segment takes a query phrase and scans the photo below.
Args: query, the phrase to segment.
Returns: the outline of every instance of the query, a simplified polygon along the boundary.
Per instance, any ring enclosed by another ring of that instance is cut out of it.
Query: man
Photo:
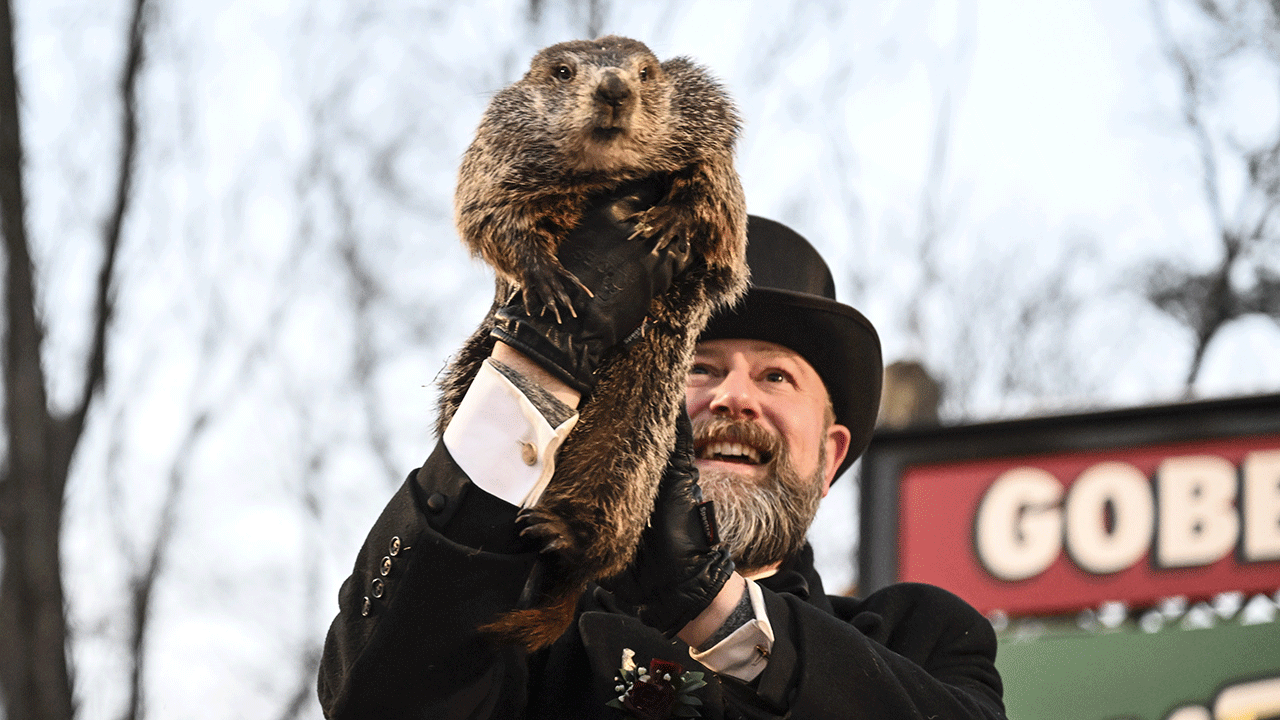
[[[662,718],[1003,718],[1001,681],[994,667],[995,637],[985,618],[950,593],[924,585],[894,585],[863,600],[825,596],[804,535],[831,483],[866,448],[878,406],[881,363],[876,331],[856,310],[836,301],[828,267],[802,237],[780,224],[753,217],[748,230],[753,286],[743,304],[715,318],[701,337],[687,385],[688,422],[683,420],[653,515],[631,569],[583,594],[573,626],[550,647],[530,655],[477,629],[518,604],[537,553],[519,537],[518,509],[533,504],[603,352],[638,326],[649,302],[687,263],[629,238],[633,226],[623,220],[644,197],[603,198],[566,244],[595,267],[612,266],[625,278],[624,291],[579,298],[580,319],[563,328],[527,314],[518,303],[502,308],[495,348],[430,458],[410,476],[374,526],[340,595],[340,612],[329,631],[319,677],[320,700],[330,718]],[[516,449],[533,436],[538,446],[523,457]]]

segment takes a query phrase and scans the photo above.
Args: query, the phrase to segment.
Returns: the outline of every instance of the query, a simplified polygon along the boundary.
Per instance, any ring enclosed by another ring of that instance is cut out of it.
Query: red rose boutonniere
[[[655,658],[647,666],[637,666],[634,660],[634,651],[628,648],[623,650],[622,661],[619,675],[615,677],[617,697],[607,703],[608,706],[625,710],[633,717],[643,720],[665,720],[669,718],[700,718],[699,706],[703,703],[692,692],[707,685],[702,672],[685,672],[678,663]]]

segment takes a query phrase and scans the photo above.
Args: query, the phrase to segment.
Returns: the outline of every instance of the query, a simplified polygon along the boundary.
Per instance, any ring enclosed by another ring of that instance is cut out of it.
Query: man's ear
[[[825,440],[826,444],[826,466],[824,470],[824,484],[821,496],[826,497],[837,471],[849,450],[851,441],[851,434],[847,427],[834,423],[827,428]]]

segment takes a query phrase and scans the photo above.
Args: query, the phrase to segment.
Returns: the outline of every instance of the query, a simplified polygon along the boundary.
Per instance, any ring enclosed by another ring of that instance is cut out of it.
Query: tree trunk
[[[0,534],[3,538],[3,574],[0,578],[0,686],[8,720],[70,720],[74,713],[66,653],[67,637],[59,549],[63,491],[69,466],[71,445],[64,425],[49,415],[41,357],[42,332],[36,313],[33,271],[25,224],[21,149],[12,9],[8,1],[0,4],[0,223],[6,256],[5,290],[4,415],[7,444],[7,463],[0,478]]]

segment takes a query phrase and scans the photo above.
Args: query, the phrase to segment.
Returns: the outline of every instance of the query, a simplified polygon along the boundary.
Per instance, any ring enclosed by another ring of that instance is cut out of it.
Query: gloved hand
[[[636,557],[624,573],[601,584],[623,602],[638,607],[640,620],[672,637],[708,607],[731,576],[735,566],[726,547],[719,542],[715,524],[713,502],[703,502],[696,468],[693,463],[694,453],[692,428],[687,412],[682,412],[677,421],[676,442],[663,477],[649,526],[644,530]]]
[[[606,352],[627,340],[643,323],[651,300],[668,289],[673,279],[690,264],[692,258],[687,237],[663,245],[658,238],[632,239],[638,214],[656,204],[662,190],[656,180],[642,180],[623,186],[619,191],[595,200],[588,208],[581,224],[568,236],[559,249],[559,261],[591,294],[576,287],[569,287],[574,315],[557,318],[548,313],[531,317],[518,293],[496,313],[496,325],[491,335],[519,351],[579,392],[586,393],[595,385],[594,372]]]

